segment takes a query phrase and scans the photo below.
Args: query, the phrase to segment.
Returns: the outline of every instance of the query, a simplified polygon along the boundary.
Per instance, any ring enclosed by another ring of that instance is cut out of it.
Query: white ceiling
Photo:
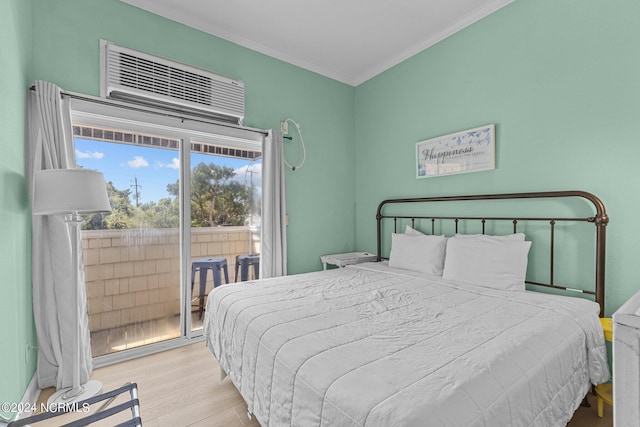
[[[124,2],[254,50],[353,86],[360,84],[508,4],[514,0],[254,0],[120,0]]]

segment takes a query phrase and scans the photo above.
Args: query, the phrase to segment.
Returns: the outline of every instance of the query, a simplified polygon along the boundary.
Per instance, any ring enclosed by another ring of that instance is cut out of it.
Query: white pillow
[[[442,275],[443,270],[446,246],[446,239],[442,236],[398,234],[394,233],[392,236],[392,241],[389,262],[390,267],[422,272],[432,275]]]
[[[515,234],[503,235],[497,235],[475,234],[456,234],[455,237],[458,238],[470,238],[483,239],[506,240],[510,240],[525,241],[525,233],[513,233]]]
[[[447,239],[446,256],[443,274],[443,278],[463,282],[500,289],[513,290],[524,290],[529,248],[532,242],[508,239],[466,238]]]
[[[405,232],[406,235],[417,236],[422,236],[426,234],[419,232],[421,231],[416,230],[410,226],[408,225],[406,225]]]

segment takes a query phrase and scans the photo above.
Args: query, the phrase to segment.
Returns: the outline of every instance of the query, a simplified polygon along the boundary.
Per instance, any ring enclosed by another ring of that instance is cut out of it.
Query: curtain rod
[[[185,120],[189,120],[207,124],[211,124],[226,127],[253,132],[267,137],[268,133],[265,129],[252,128],[218,121],[201,117],[194,116],[187,114],[183,114],[173,113],[169,111],[143,106],[139,106],[119,101],[87,95],[61,90],[61,97],[68,96],[69,98],[81,100],[135,111],[148,113]],[[36,91],[35,84],[30,87],[30,91]]]

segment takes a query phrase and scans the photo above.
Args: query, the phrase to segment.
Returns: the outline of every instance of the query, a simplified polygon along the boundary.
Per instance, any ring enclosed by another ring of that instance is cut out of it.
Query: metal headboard
[[[432,231],[435,235],[435,220],[451,220],[455,222],[455,231],[458,232],[458,225],[460,221],[481,221],[483,235],[485,231],[485,225],[487,221],[513,221],[513,233],[517,232],[518,222],[544,221],[550,224],[551,241],[550,256],[550,274],[548,283],[529,281],[525,282],[529,284],[567,291],[576,291],[595,296],[595,301],[600,305],[600,317],[604,316],[606,228],[609,221],[604,205],[600,199],[591,193],[580,191],[557,191],[553,192],[541,192],[477,195],[410,198],[391,199],[382,201],[379,205],[377,211],[377,258],[379,262],[382,258],[382,220],[387,219],[394,219],[394,231],[398,219],[412,220],[412,225],[416,219],[431,219]],[[392,204],[405,204],[439,202],[528,199],[569,198],[576,197],[585,199],[592,203],[596,211],[595,216],[574,218],[562,217],[535,217],[455,216],[407,215],[385,215],[383,211],[385,206]],[[555,223],[560,221],[587,222],[595,224],[596,230],[595,259],[595,291],[575,289],[554,284],[555,227]]]

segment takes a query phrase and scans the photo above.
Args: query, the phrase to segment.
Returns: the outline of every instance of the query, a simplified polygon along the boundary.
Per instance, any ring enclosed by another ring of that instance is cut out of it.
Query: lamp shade
[[[78,169],[47,169],[35,172],[33,211],[33,215],[45,215],[73,213],[78,214],[89,213],[110,212],[111,210],[103,175],[102,173],[90,170]]]

